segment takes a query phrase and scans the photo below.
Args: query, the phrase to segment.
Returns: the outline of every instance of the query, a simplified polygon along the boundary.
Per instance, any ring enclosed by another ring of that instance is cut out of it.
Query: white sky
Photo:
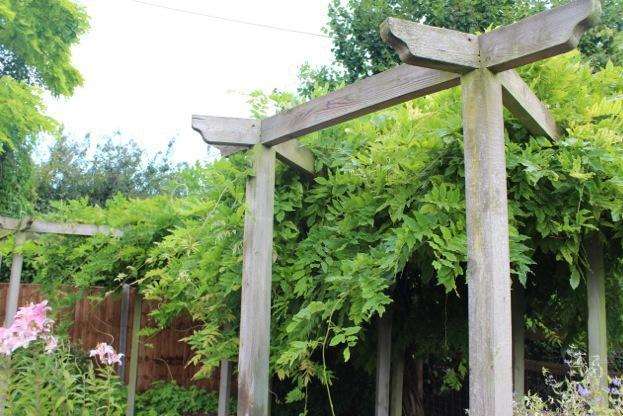
[[[170,138],[177,137],[174,160],[192,162],[207,159],[207,150],[199,135],[189,127],[192,113],[222,116],[249,117],[246,94],[255,89],[269,91],[275,88],[292,91],[296,89],[298,68],[307,61],[314,65],[329,63],[331,59],[331,43],[329,39],[242,25],[140,4],[132,0],[76,0],[85,6],[91,18],[91,30],[73,51],[73,61],[86,81],[70,99],[47,98],[48,113],[66,126],[66,131],[78,139],[90,132],[95,140],[119,130],[123,133],[122,140],[132,138],[151,153],[163,149]],[[329,0],[144,0],[152,3],[207,14],[318,33],[325,24]]]

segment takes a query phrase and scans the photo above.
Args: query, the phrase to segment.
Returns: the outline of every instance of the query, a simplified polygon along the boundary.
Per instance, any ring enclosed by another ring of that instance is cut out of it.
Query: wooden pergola
[[[11,325],[17,312],[20,290],[23,259],[21,248],[27,240],[41,234],[69,235],[90,237],[99,234],[121,237],[124,232],[110,227],[92,224],[51,222],[26,218],[18,219],[0,216],[0,230],[8,231],[14,233],[14,247],[12,258],[9,285],[5,305],[5,317],[4,326],[7,327]],[[138,347],[141,312],[141,298],[137,296],[134,307],[133,326],[131,337],[131,357],[129,367],[128,400],[126,415],[130,416],[134,415],[134,405],[138,368]],[[119,352],[124,353],[124,358],[119,368],[119,377],[124,380],[127,364],[125,360],[128,351],[127,346],[128,336],[127,332],[129,316],[130,288],[129,284],[123,284],[121,298]],[[0,416],[3,411],[3,398],[0,398]]]
[[[236,119],[193,115],[192,125],[207,143],[218,146],[224,156],[246,148],[253,150],[254,174],[247,180],[244,238],[239,358],[238,363],[238,416],[267,416],[269,412],[269,362],[273,211],[275,184],[275,156],[308,175],[313,175],[313,158],[310,152],[299,144],[296,138],[393,105],[461,85],[462,98],[468,255],[469,392],[470,414],[476,416],[512,416],[514,373],[516,394],[523,395],[523,304],[520,288],[513,291],[516,298],[512,309],[503,109],[507,108],[532,134],[556,140],[560,134],[553,117],[513,68],[570,51],[576,47],[582,34],[600,20],[601,8],[599,0],[575,0],[566,5],[552,9],[480,35],[474,35],[393,18],[388,19],[381,25],[381,38],[396,50],[403,64],[263,120]],[[603,258],[598,237],[593,237],[589,250],[589,356],[606,367],[605,304]],[[387,416],[390,409],[390,364],[391,320],[381,318],[377,372],[376,416]],[[229,373],[226,369],[221,392],[228,394]],[[401,406],[392,406],[392,415],[401,415]],[[392,384],[401,391],[401,382]]]

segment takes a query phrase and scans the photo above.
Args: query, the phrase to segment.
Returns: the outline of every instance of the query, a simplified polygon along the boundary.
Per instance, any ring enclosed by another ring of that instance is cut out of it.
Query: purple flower
[[[590,393],[590,392],[587,388],[580,384],[579,383],[576,387],[577,393],[582,397],[587,397]]]

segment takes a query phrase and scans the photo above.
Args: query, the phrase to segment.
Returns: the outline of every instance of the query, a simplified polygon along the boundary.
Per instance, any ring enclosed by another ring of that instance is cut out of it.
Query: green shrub
[[[155,381],[149,389],[137,396],[136,401],[136,416],[182,416],[200,414],[211,414],[216,412],[218,407],[218,398],[216,392],[209,392],[194,386],[185,388],[180,386],[174,381],[169,382],[165,381]]]

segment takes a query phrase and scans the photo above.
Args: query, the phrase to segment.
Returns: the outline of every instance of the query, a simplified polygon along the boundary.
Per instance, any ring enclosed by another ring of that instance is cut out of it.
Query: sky
[[[95,142],[118,131],[122,133],[118,140],[134,139],[149,153],[163,150],[171,138],[176,138],[174,160],[192,162],[209,159],[207,147],[190,126],[191,114],[237,117],[249,117],[248,94],[257,88],[268,92],[275,88],[292,91],[296,90],[298,68],[307,61],[315,66],[331,62],[331,43],[328,38],[228,22],[199,15],[203,14],[320,34],[325,23],[329,0],[144,0],[160,7],[148,5],[141,0],[75,0],[85,7],[90,17],[91,29],[73,50],[73,61],[84,77],[84,84],[69,98],[47,97],[48,114],[63,124],[66,132],[78,139],[90,133]],[[163,7],[179,9],[197,14],[171,10]]]

